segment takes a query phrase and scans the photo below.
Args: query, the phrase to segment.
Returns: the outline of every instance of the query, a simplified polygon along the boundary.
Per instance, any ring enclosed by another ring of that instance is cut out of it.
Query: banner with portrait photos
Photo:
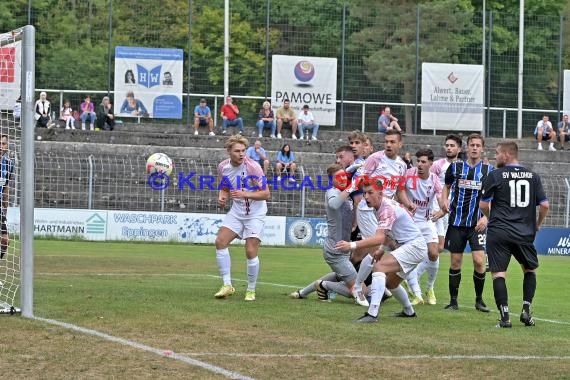
[[[129,47],[117,46],[115,50],[114,113],[123,117],[141,117],[182,119],[183,61],[183,49]]]

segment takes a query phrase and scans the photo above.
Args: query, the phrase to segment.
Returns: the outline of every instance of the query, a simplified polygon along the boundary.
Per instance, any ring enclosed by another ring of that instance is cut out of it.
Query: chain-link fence
[[[36,157],[36,186],[35,197],[36,207],[80,209],[101,209],[108,210],[218,213],[217,202],[217,181],[211,189],[202,178],[217,176],[218,160],[204,159],[191,159],[173,156],[176,171],[171,176],[170,185],[164,190],[153,190],[144,171],[146,160],[144,155],[116,154],[82,155],[78,153],[37,152]],[[277,174],[273,168],[267,172],[272,196],[268,203],[269,215],[286,216],[325,217],[323,206],[325,191],[329,184],[326,169],[330,162],[316,157],[311,163],[307,158],[299,168],[296,182],[280,182],[278,186],[270,183]],[[543,176],[543,183],[552,207],[544,225],[563,227],[568,220],[569,206],[567,202],[570,190],[567,180],[560,176]],[[275,156],[275,152],[268,152],[271,158]]]
[[[421,64],[425,62],[485,64],[486,128],[491,136],[502,136],[504,123],[506,137],[516,137],[517,123],[518,51],[519,9],[498,9],[491,3],[484,13],[480,3],[457,0],[432,1],[414,5],[401,1],[327,0],[278,2],[269,0],[232,0],[230,4],[229,90],[232,95],[251,97],[241,103],[242,112],[255,114],[263,98],[270,96],[272,56],[276,54],[338,58],[337,97],[340,103],[337,109],[337,128],[350,130],[364,123],[368,131],[375,131],[380,105],[390,105],[408,131],[420,132]],[[184,93],[195,95],[184,97],[185,121],[201,95],[224,94],[224,0],[113,1],[105,0],[34,2],[27,0],[3,0],[0,30],[10,30],[30,22],[37,28],[37,89],[77,90],[63,95],[77,108],[84,93],[96,91],[111,92],[113,88],[114,50],[116,46],[162,47],[183,49],[185,70]],[[567,46],[570,28],[564,15],[566,2],[554,1],[546,5],[535,5],[525,18],[523,108],[527,110],[524,115],[523,136],[531,135],[537,120],[547,111],[555,122],[560,118],[563,67],[570,59]],[[57,104],[60,96],[56,92],[51,100]]]

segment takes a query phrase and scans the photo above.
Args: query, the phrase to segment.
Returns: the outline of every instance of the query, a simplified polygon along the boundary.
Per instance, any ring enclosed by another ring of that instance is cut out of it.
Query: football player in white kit
[[[370,179],[376,176],[384,176],[388,182],[384,184],[383,195],[389,198],[396,196],[398,200],[410,210],[414,209],[413,204],[407,198],[404,185],[404,177],[408,167],[398,154],[402,146],[402,136],[400,132],[396,130],[390,130],[385,134],[384,150],[376,152],[369,156],[365,161],[363,166],[359,170],[354,178],[358,178],[359,175],[366,179]],[[373,236],[376,232],[378,222],[373,208],[368,206],[365,200],[363,199],[358,203],[356,212],[357,222],[359,228],[363,239]],[[353,256],[360,253],[364,255],[362,259],[353,290],[353,294],[357,301],[362,298],[362,283],[369,275],[372,270],[373,264],[373,256],[366,250],[353,251]],[[393,178],[401,177],[402,181],[400,184],[392,182]]]
[[[402,279],[427,257],[427,246],[420,230],[416,225],[409,211],[400,204],[393,200],[383,196],[384,182],[380,179],[376,179],[363,186],[364,198],[368,206],[372,207],[378,221],[377,230],[373,236],[355,242],[339,241],[334,248],[344,251],[377,247],[385,244],[391,239],[399,246],[387,255],[381,249],[377,256],[378,260],[374,264],[370,292],[371,300],[367,313],[356,322],[362,323],[377,322],[382,297],[386,288],[390,289],[394,297],[403,305],[404,309],[394,316],[401,317],[416,317],[416,314],[409,300],[406,292],[400,285]]]
[[[215,298],[224,298],[233,294],[235,290],[231,281],[231,259],[228,247],[233,240],[237,238],[244,239],[247,262],[247,271],[248,283],[245,297],[245,301],[254,301],[256,297],[255,291],[259,268],[258,252],[264,227],[267,210],[267,204],[266,200],[270,198],[270,192],[263,180],[263,170],[258,163],[245,155],[248,144],[247,139],[239,135],[229,137],[225,144],[229,157],[218,165],[219,185],[218,206],[224,209],[231,199],[232,205],[219,230],[215,242],[217,264],[222,277],[223,285],[219,291],[215,294]]]
[[[431,209],[434,199],[441,210],[442,202],[441,197],[443,188],[436,174],[430,172],[434,157],[434,155],[431,149],[420,149],[416,154],[417,167],[409,169],[406,174],[406,191],[409,199],[415,204],[416,208],[413,218],[416,224],[420,229],[426,241],[428,249],[428,257],[413,270],[407,277],[407,281],[414,295],[411,305],[423,304],[424,302],[421,289],[419,283],[419,276],[427,269],[429,275],[427,283],[427,298],[428,304],[434,305],[436,302],[435,294],[433,289],[437,274],[439,263],[438,236],[433,218],[440,219],[445,213],[439,210],[434,216]]]

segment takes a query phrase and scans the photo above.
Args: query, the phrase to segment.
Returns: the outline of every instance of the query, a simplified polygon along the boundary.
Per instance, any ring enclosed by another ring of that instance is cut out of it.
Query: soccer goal
[[[34,138],[33,109],[35,86],[35,32],[32,26],[25,27],[0,34],[0,225],[0,314],[14,314],[22,312],[23,315],[32,316],[33,262],[33,215],[34,167],[33,160]]]

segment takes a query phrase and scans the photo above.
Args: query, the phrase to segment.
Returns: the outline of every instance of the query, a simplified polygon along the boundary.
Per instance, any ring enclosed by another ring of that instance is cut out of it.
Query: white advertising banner
[[[317,124],[334,126],[336,122],[336,99],[337,77],[337,58],[309,57],[273,55],[272,63],[271,101],[274,112],[282,105],[285,99],[289,100],[292,108],[298,113],[305,104],[309,106]]]
[[[107,240],[116,240],[157,241],[171,241],[214,244],[217,233],[222,224],[225,215],[219,214],[168,213],[156,212],[137,212],[109,211]],[[263,244],[270,245],[285,245],[285,217],[267,217],[263,237]]]
[[[87,210],[47,208],[34,208],[34,236],[69,238],[77,238],[89,240],[106,240],[107,232],[107,210]],[[10,233],[19,233],[20,219],[19,208],[9,207],[7,215],[7,227]]]
[[[484,118],[484,70],[482,65],[447,64],[439,63],[422,63],[421,129],[434,130],[482,131]]]
[[[13,110],[13,106],[20,95],[21,89],[21,72],[22,56],[21,41],[7,44],[3,44],[0,48],[0,110]],[[5,42],[15,40],[11,32],[9,33],[0,34],[0,42]]]
[[[101,210],[35,208],[34,236],[50,236],[64,238],[81,238],[87,240],[163,241],[169,241],[213,244],[218,230],[222,223],[225,215],[215,214],[149,212],[111,211]],[[267,216],[262,241],[266,245],[285,245],[286,218],[277,216]],[[19,234],[20,214],[18,208],[8,208],[7,221],[7,227],[10,233]],[[235,240],[236,244],[243,244],[243,240]]]
[[[563,95],[563,110],[564,114],[568,114],[570,111],[570,70],[564,70],[564,74]]]
[[[117,46],[115,50],[115,74],[114,87],[115,97],[114,112],[120,116],[133,117],[168,118],[182,119],[183,59],[183,49],[149,48]]]

